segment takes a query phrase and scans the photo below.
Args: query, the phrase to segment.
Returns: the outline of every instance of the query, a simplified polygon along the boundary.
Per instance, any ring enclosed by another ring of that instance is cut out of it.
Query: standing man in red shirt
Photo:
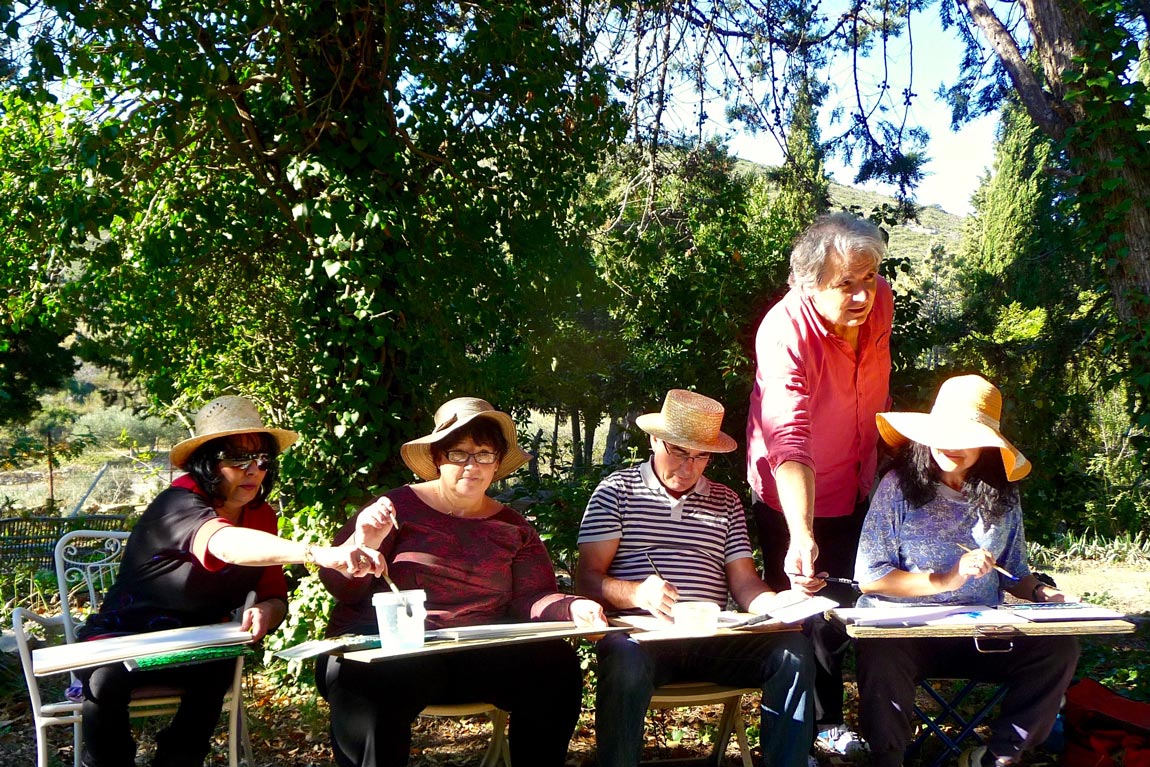
[[[773,590],[792,588],[822,593],[847,604],[856,596],[848,585],[824,581],[827,577],[851,579],[860,531],[876,470],[878,433],[874,414],[889,408],[890,342],[894,298],[889,284],[877,272],[887,244],[881,229],[846,212],[820,216],[799,238],[791,254],[790,290],[763,319],[756,336],[757,368],[747,427],[748,480],[753,494],[753,509],[764,557],[764,579]],[[809,625],[818,663],[816,686],[820,745],[843,754],[863,744],[842,725],[842,661],[850,642],[841,630],[817,618]]]

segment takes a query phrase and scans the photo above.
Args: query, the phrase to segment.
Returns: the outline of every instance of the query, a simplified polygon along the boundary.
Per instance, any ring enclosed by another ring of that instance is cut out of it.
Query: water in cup
[[[382,650],[403,650],[423,647],[426,611],[425,606],[426,592],[422,590],[404,590],[397,593],[389,592],[378,592],[373,595],[372,602],[376,612],[381,646]]]

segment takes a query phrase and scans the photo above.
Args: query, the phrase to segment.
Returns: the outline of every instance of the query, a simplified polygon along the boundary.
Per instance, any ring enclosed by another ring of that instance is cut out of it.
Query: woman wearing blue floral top
[[[882,439],[898,451],[894,465],[878,485],[863,528],[854,574],[864,594],[859,606],[898,603],[997,605],[1006,593],[1035,602],[1074,601],[1074,597],[1042,583],[1030,572],[1025,559],[1025,540],[1017,483],[1031,471],[1030,462],[1000,433],[1001,393],[981,376],[966,375],[944,381],[930,413],[880,413],[876,417]],[[917,683],[924,678],[957,677],[1008,684],[1008,691],[992,725],[988,744],[963,753],[959,767],[1003,767],[1018,761],[1026,750],[1042,743],[1049,734],[1078,661],[1078,644],[1072,636],[1016,637],[1010,652],[981,653],[970,638],[871,639],[858,641],[860,728],[870,747],[873,767],[899,766],[912,736],[910,717]]]

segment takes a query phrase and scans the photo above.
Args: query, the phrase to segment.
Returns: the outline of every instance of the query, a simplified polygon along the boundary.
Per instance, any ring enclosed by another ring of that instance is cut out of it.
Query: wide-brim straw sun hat
[[[1011,482],[1021,480],[1030,473],[1032,466],[1023,454],[1003,436],[1001,430],[1002,396],[998,388],[979,375],[965,375],[950,378],[941,385],[930,413],[908,412],[889,412],[876,414],[876,422],[882,439],[890,446],[898,448],[910,440],[941,450],[957,450],[988,447],[999,448],[1007,478]]]
[[[725,410],[719,402],[702,394],[682,389],[672,389],[666,395],[660,412],[641,415],[635,421],[636,425],[645,432],[664,441],[686,449],[714,453],[725,453],[734,451],[738,446],[734,439],[720,430]]]
[[[171,464],[177,468],[183,469],[186,462],[198,447],[208,441],[225,436],[249,433],[262,433],[270,435],[276,440],[280,454],[297,440],[299,435],[293,431],[266,427],[262,422],[255,405],[243,396],[227,395],[211,401],[200,409],[194,420],[194,436],[178,443],[171,450],[169,456]]]
[[[516,426],[508,414],[497,410],[486,400],[473,397],[459,397],[442,404],[434,416],[434,430],[429,434],[408,442],[401,446],[401,456],[404,462],[416,475],[425,480],[433,480],[439,477],[439,469],[432,456],[431,445],[450,439],[451,435],[476,418],[487,418],[497,423],[507,444],[507,449],[499,464],[499,468],[493,477],[493,481],[504,478],[531,460],[531,456],[518,446]]]

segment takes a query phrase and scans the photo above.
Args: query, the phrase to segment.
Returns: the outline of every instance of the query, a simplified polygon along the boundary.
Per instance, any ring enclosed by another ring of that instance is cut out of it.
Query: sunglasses
[[[229,453],[222,451],[217,454],[216,458],[226,467],[247,470],[251,464],[255,463],[257,471],[267,471],[274,457],[267,453]]]

